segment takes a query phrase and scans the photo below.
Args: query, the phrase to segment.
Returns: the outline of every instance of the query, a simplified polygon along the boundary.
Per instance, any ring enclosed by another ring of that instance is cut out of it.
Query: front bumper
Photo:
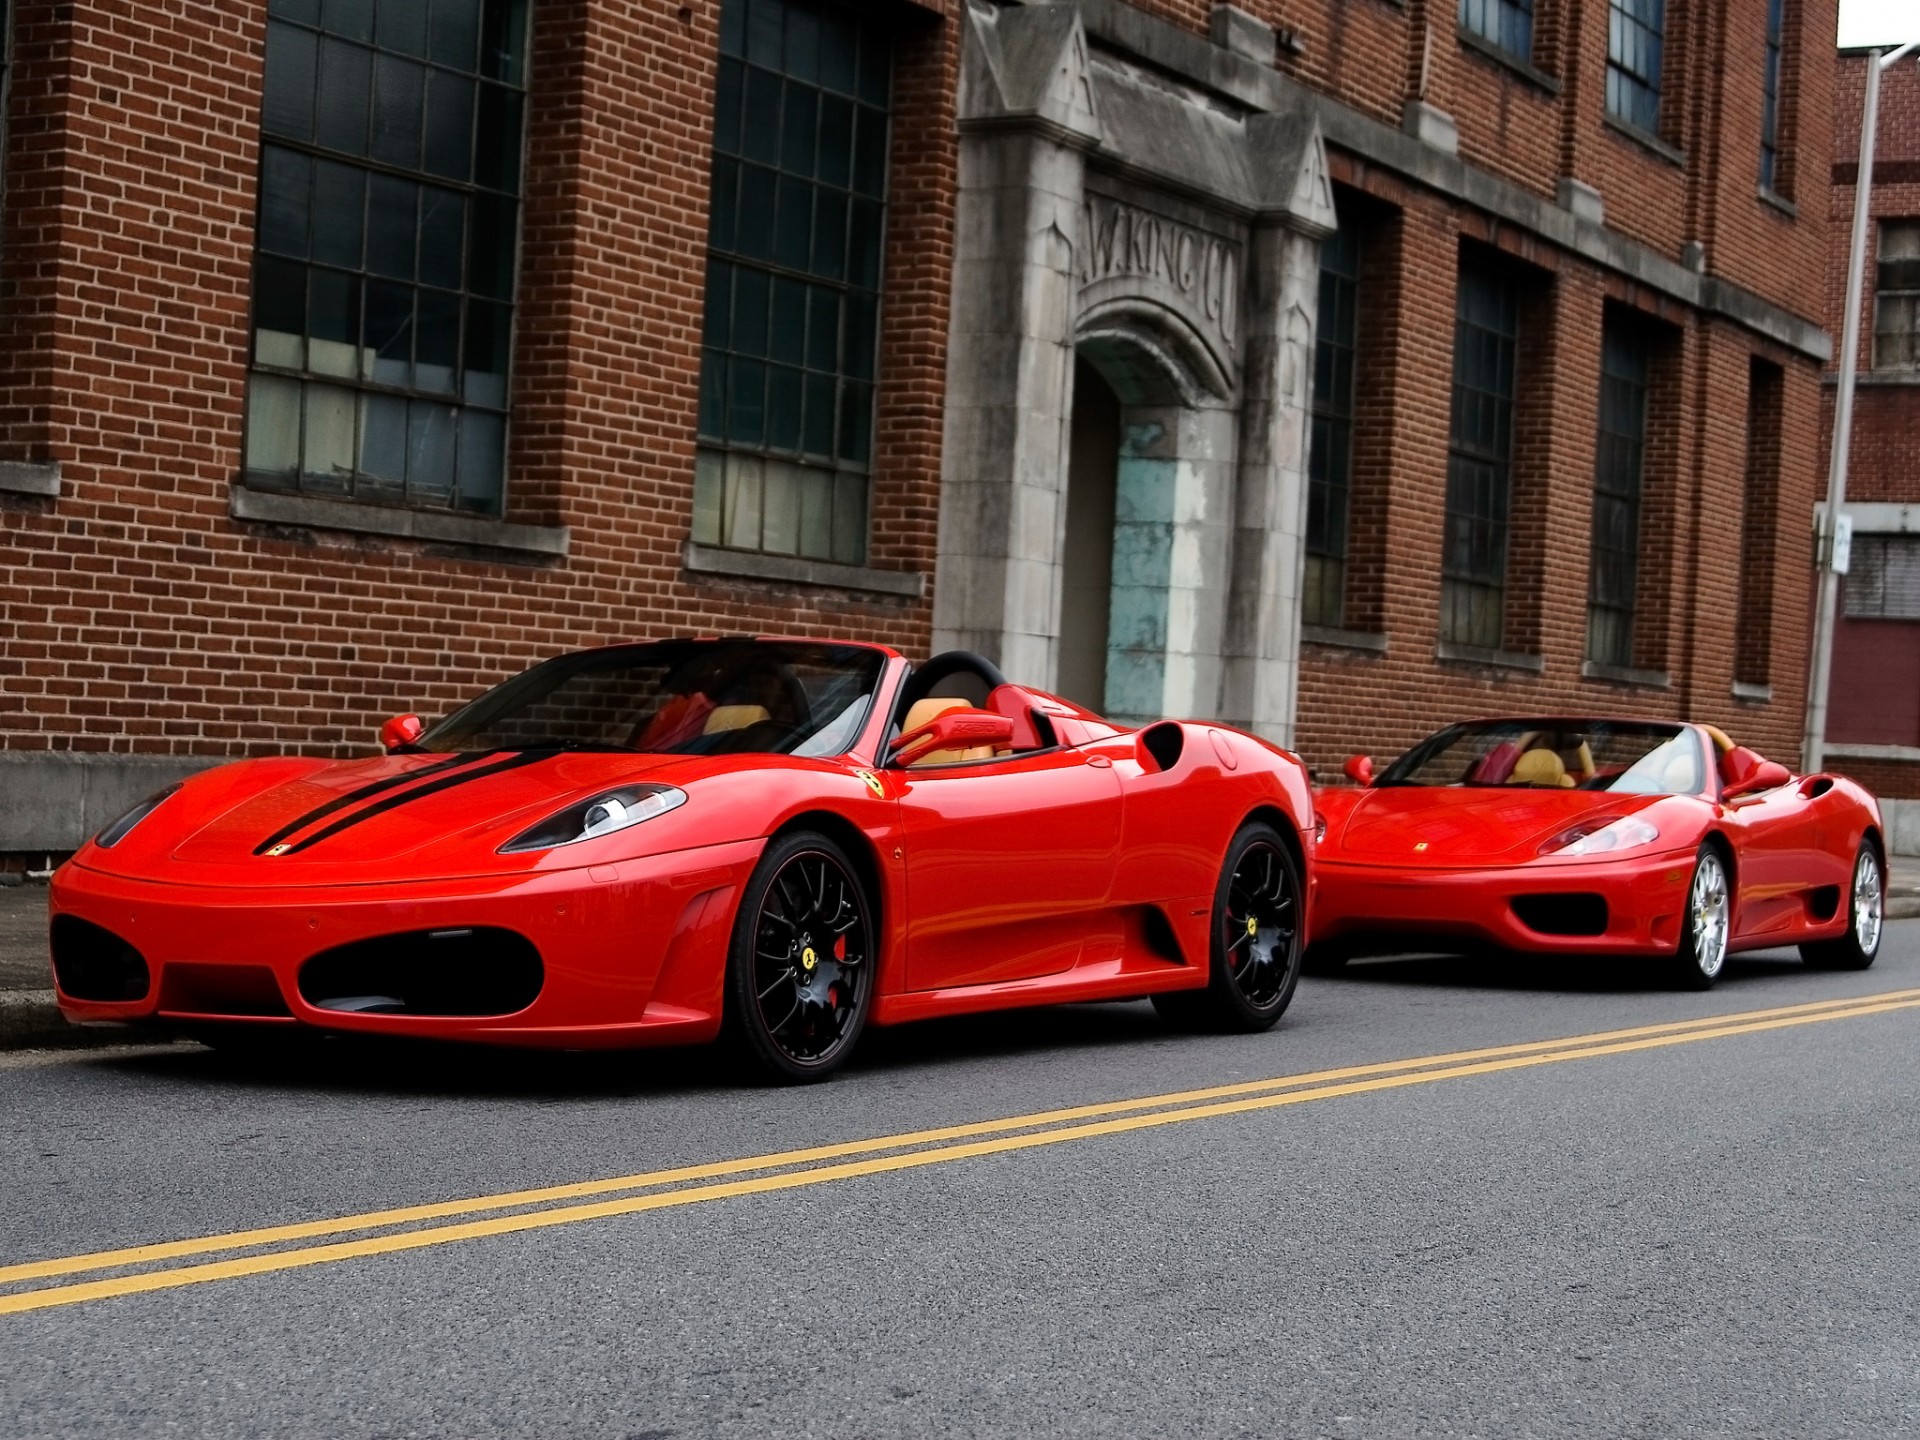
[[[1643,956],[1671,955],[1677,945],[1695,853],[1678,850],[1630,858],[1459,870],[1372,866],[1320,860],[1312,921],[1313,942],[1356,942],[1428,936],[1535,952]],[[1550,933],[1523,919],[1514,902],[1536,917],[1557,911],[1578,915],[1597,913],[1592,896],[1604,903],[1604,925],[1578,933]],[[1578,905],[1562,905],[1556,897],[1582,897]]]
[[[562,1048],[586,1048],[702,1042],[718,1032],[725,961],[735,899],[764,843],[755,840],[594,867],[511,877],[387,884],[260,888],[178,885],[121,877],[70,863],[54,876],[50,910],[100,926],[139,950],[150,975],[145,993],[138,1000],[85,1000],[56,985],[61,1012],[75,1022],[240,1023]],[[396,935],[480,927],[513,931],[538,949],[543,974],[538,993],[526,1007],[508,1015],[365,1013],[311,1005],[301,994],[300,969],[309,958],[355,942]]]

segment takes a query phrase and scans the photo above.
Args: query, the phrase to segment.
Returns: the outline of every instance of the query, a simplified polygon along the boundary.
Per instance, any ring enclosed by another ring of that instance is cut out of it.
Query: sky
[[[1920,38],[1920,0],[1840,0],[1839,45],[1850,46],[1897,44]]]

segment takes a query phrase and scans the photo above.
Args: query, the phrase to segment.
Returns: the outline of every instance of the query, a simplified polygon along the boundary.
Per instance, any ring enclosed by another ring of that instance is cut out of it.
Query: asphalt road
[[[1143,1004],[1088,1007],[880,1033],[839,1081],[799,1092],[737,1088],[707,1055],[580,1059],[339,1048],[253,1067],[185,1045],[170,1050],[0,1055],[0,1435],[415,1436],[996,1435],[1888,1435],[1920,1433],[1920,1014],[1917,922],[1899,922],[1871,972],[1814,974],[1784,955],[1737,961],[1713,993],[1679,994],[1604,967],[1520,969],[1452,960],[1393,961],[1306,981],[1281,1028],[1251,1039],[1168,1035]],[[305,1232],[22,1274],[26,1262],[679,1167],[692,1176]],[[725,1171],[711,1162],[1233,1084],[1237,1092]],[[1637,1034],[1429,1063],[1422,1058],[1623,1030]],[[1902,990],[1906,1000],[1711,1020]],[[1355,1068],[1277,1089],[1253,1082]]]

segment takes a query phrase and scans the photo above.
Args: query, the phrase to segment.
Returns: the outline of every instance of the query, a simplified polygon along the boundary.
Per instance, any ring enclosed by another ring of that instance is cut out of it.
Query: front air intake
[[[1539,934],[1572,937],[1590,937],[1604,934],[1610,921],[1606,899],[1599,894],[1569,893],[1565,894],[1543,894],[1515,897],[1511,902],[1512,910],[1524,925]]]
[[[297,983],[302,998],[315,1008],[348,1013],[454,1017],[498,1017],[524,1010],[540,993],[544,979],[543,962],[534,944],[514,931],[491,927],[464,927],[399,933],[356,942],[314,955],[301,966]]]
[[[131,1002],[145,999],[150,986],[150,971],[144,956],[130,943],[103,927],[69,914],[54,917],[49,933],[54,973],[61,991],[73,999],[97,1002]]]

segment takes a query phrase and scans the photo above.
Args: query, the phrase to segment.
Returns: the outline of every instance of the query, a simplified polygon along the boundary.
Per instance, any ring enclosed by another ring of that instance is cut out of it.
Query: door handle
[[[1113,762],[1111,758],[1102,754],[1096,754],[1088,757],[1085,763],[1089,766],[1099,768],[1112,768]]]

